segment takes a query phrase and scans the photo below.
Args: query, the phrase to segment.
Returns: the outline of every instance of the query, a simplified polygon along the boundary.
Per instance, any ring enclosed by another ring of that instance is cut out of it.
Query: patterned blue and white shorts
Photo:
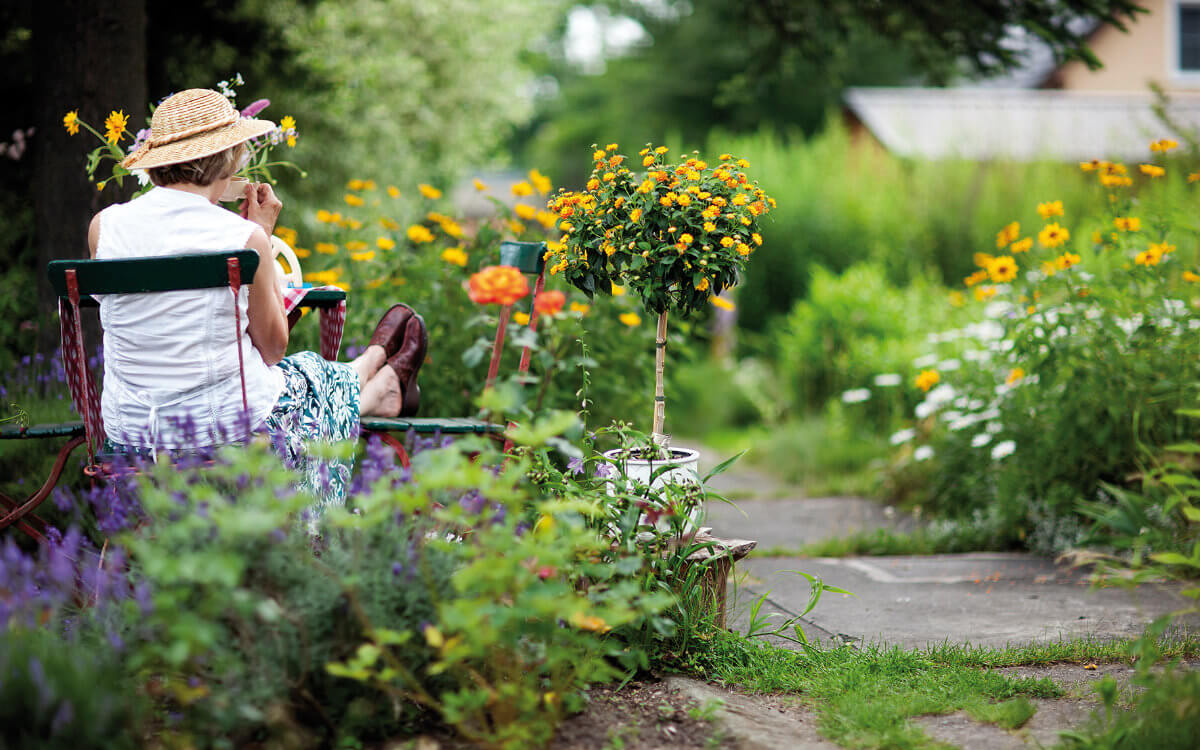
[[[327,361],[315,352],[301,352],[284,358],[277,366],[284,373],[285,387],[262,428],[269,436],[273,447],[288,465],[301,473],[300,489],[313,493],[319,499],[314,511],[318,514],[331,505],[344,505],[354,458],[328,459],[308,455],[308,443],[335,443],[358,439],[360,417],[360,384],[358,374],[350,364]]]

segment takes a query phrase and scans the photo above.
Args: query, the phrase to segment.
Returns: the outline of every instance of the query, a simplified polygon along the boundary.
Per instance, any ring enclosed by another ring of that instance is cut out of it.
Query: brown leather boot
[[[414,312],[408,320],[404,330],[404,335],[398,351],[388,359],[386,365],[392,368],[396,373],[403,389],[402,406],[399,416],[414,416],[419,409],[420,389],[416,382],[418,372],[425,359],[428,345],[428,333],[422,317]]]
[[[385,357],[391,357],[400,349],[404,336],[407,323],[414,313],[410,306],[400,303],[392,306],[381,318],[370,340],[369,345],[378,345],[385,349]]]

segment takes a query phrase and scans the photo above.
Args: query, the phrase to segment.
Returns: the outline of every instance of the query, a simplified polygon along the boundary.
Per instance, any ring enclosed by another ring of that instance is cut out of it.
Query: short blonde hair
[[[245,143],[240,143],[234,146],[217,153],[185,162],[150,168],[148,172],[151,182],[157,186],[163,186],[182,183],[188,183],[206,187],[217,180],[233,175],[247,150]]]

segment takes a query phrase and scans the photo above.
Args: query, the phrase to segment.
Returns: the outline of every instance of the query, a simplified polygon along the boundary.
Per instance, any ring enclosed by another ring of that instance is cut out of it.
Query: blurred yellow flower
[[[552,181],[537,169],[533,169],[528,173],[529,179],[535,189],[540,193],[545,194],[550,192],[552,188]]]
[[[364,185],[364,181],[360,179],[355,178],[348,181],[347,185],[347,189],[353,191],[358,191],[363,189]]]
[[[1116,228],[1123,231],[1132,232],[1140,231],[1141,225],[1140,218],[1136,217],[1117,217],[1113,220]]]
[[[277,225],[275,228],[273,233],[289,245],[294,246],[298,239],[298,234],[296,230],[281,225]]]
[[[421,195],[430,200],[436,200],[442,197],[442,191],[430,185],[422,183],[418,185],[418,189]]]
[[[105,138],[109,144],[117,144],[121,139],[124,133],[129,118],[121,111],[111,111],[105,122]]]
[[[956,307],[962,307],[965,303],[965,297],[961,291],[954,290],[950,292],[948,296],[950,304]]]
[[[977,252],[973,254],[973,263],[980,268],[986,268],[994,258],[994,256],[987,253]]]
[[[979,301],[985,301],[996,295],[996,289],[992,286],[977,286],[974,290],[974,296]]]
[[[1011,370],[1006,379],[1006,384],[1011,385],[1023,379],[1026,374],[1022,367],[1016,367]]]
[[[1059,247],[1069,240],[1070,234],[1068,230],[1060,226],[1056,223],[1046,225],[1039,233],[1038,238],[1039,242],[1043,247],[1050,248]]]
[[[667,153],[669,149],[663,145],[659,147],[655,148],[654,152],[659,155]]]
[[[611,285],[612,291],[612,296],[620,296],[624,295],[626,291],[624,287],[614,283]]]
[[[1200,180],[1200,172],[1189,173],[1187,180],[1190,183]]]
[[[618,318],[621,323],[629,327],[635,327],[641,324],[641,320],[640,316],[632,312],[621,313]]]
[[[525,326],[530,322],[530,317],[527,313],[521,312],[514,312],[512,316],[512,320],[519,325]]]
[[[347,227],[353,230],[359,229],[363,226],[362,222],[356,219],[348,218],[342,224]]]
[[[573,301],[569,306],[569,310],[574,313],[578,313],[582,316],[587,315],[590,310],[590,305]]]
[[[508,227],[512,233],[518,235],[522,234],[526,230],[526,226],[522,223],[516,220],[507,222]]]
[[[1149,147],[1152,152],[1166,152],[1178,147],[1178,142],[1171,139],[1160,139],[1150,143]]]
[[[1032,237],[1028,237],[1013,243],[1009,248],[1010,252],[1017,254],[1029,251],[1032,247],[1033,243]]]
[[[487,185],[477,178],[473,178],[473,184],[476,190],[481,192],[486,191],[490,188]]]
[[[514,206],[514,213],[523,220],[531,220],[535,218],[537,211],[533,206],[523,203],[519,203]]]
[[[408,238],[413,242],[418,243],[423,243],[432,242],[434,237],[430,230],[424,226],[419,224],[413,224],[408,228],[406,233]]]
[[[307,258],[311,256],[311,251],[304,248],[298,248],[292,248],[298,259],[302,259]]]
[[[1043,273],[1047,276],[1054,276],[1058,269],[1056,265],[1051,261],[1046,261],[1041,264],[1041,269]]]
[[[1135,257],[1135,264],[1147,266],[1151,266],[1156,265],[1160,262],[1162,257],[1161,253],[1150,250],[1146,250],[1138,253]]]
[[[1044,221],[1054,216],[1064,216],[1062,200],[1039,203],[1037,211],[1040,216]]]
[[[375,251],[365,251],[351,254],[351,260],[360,262],[373,260],[375,257]]]
[[[1182,279],[1187,282],[1192,283],[1200,283],[1200,274],[1197,274],[1189,270],[1185,270],[1182,274]]]
[[[460,247],[454,247],[443,250],[440,256],[442,260],[448,263],[462,267],[466,266],[468,262],[468,254]]]
[[[1013,280],[1017,276],[1018,267],[1014,259],[1010,256],[1001,256],[992,260],[987,267],[987,273],[993,283],[1006,283]]]
[[[378,237],[376,241],[376,246],[382,250],[391,250],[395,248],[396,244],[393,239],[386,237]]]
[[[734,303],[722,297],[716,296],[712,296],[709,300],[713,306],[719,309],[727,311],[732,311],[736,309],[736,307]]]
[[[1141,164],[1139,168],[1141,172],[1153,178],[1162,177],[1165,173],[1165,169],[1157,165]]]
[[[381,226],[391,231],[397,231],[401,228],[399,223],[392,219],[383,216],[380,220]]]
[[[544,228],[549,229],[553,227],[557,221],[557,215],[549,211],[543,210],[536,212],[536,219]]]
[[[526,196],[530,195],[534,192],[532,187],[527,181],[522,181],[516,183],[511,186],[511,192],[517,196]]]
[[[346,250],[353,252],[365,250],[369,247],[365,242],[358,240],[353,240],[346,243]]]
[[[964,282],[965,286],[970,287],[974,286],[987,280],[989,277],[987,270],[982,269],[976,271],[964,278]]]
[[[1066,270],[1080,263],[1081,259],[1079,255],[1067,252],[1055,259],[1054,263],[1057,269],[1062,270]]]
[[[915,379],[915,385],[923,391],[927,392],[940,381],[940,374],[935,370],[923,370]]]
[[[582,630],[605,633],[611,630],[606,621],[597,616],[585,615],[580,612],[575,612],[570,619],[571,623]]]
[[[1132,179],[1126,176],[1122,176],[1111,174],[1101,174],[1099,178],[1102,185],[1106,187],[1128,187],[1132,186]]]
[[[316,212],[316,218],[319,222],[326,223],[333,223],[333,214],[328,211],[324,209],[321,209]]]
[[[321,254],[332,255],[337,253],[339,247],[335,244],[326,242],[317,242],[314,249]]]
[[[369,280],[365,285],[367,289],[376,289],[381,287],[386,282],[386,278],[381,277],[375,279]]]
[[[395,185],[389,185],[386,190],[387,194],[394,199],[398,198],[402,195],[400,191]]]
[[[349,193],[344,196],[344,201],[349,205],[355,207],[360,207],[364,205],[364,200],[360,196],[350,193]]]

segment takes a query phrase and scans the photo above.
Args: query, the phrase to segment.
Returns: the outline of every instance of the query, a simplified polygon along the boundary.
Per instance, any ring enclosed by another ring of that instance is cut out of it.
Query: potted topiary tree
[[[664,430],[666,400],[664,378],[668,318],[671,313],[685,317],[708,305],[712,298],[736,283],[750,256],[762,243],[758,222],[776,204],[744,173],[749,163],[725,153],[712,165],[694,155],[674,163],[667,160],[668,148],[646,145],[632,165],[613,143],[605,148],[593,147],[593,170],[584,190],[558,193],[548,206],[561,217],[562,238],[546,254],[549,273],[559,274],[590,297],[597,292],[611,294],[615,282],[635,293],[648,313],[657,317],[655,384],[652,429],[653,453],[629,459],[628,468],[640,461],[646,463],[646,478],[666,461],[685,471],[696,464],[696,452],[671,448]]]

